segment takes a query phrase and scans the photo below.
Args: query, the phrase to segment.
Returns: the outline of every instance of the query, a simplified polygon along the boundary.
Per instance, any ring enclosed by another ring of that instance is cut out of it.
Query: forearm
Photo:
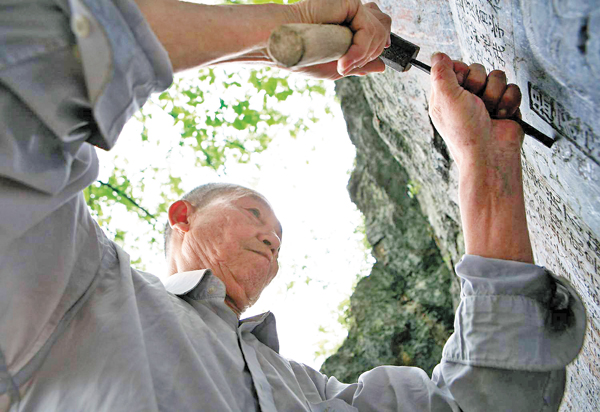
[[[527,226],[523,189],[520,153],[516,152],[511,159],[503,159],[500,167],[496,164],[464,164],[460,173],[459,188],[459,198],[465,243],[466,253],[485,257],[533,263],[533,256]]]
[[[269,36],[272,30],[282,24],[293,22],[296,18],[291,6],[274,4],[252,5],[205,5],[182,2],[175,0],[135,0],[153,30],[168,53],[175,71],[179,71],[199,66],[204,66],[221,62],[242,61],[249,62],[253,61],[268,62],[268,57],[265,52]]]

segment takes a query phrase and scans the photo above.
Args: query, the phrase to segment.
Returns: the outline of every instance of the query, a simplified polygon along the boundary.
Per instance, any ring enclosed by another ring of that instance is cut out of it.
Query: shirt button
[[[76,35],[82,38],[85,38],[89,36],[91,29],[89,20],[85,17],[81,15],[79,15],[75,17],[74,22],[74,31]]]
[[[215,293],[215,288],[213,287],[209,287],[208,290],[208,294],[212,295],[213,294]]]

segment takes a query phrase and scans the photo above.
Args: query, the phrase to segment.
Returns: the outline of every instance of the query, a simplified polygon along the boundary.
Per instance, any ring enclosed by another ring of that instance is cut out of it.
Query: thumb
[[[440,92],[444,95],[449,96],[455,96],[460,93],[462,89],[458,82],[454,68],[454,62],[445,54],[437,52],[432,55],[431,60],[432,67],[431,70],[431,77],[433,90]]]

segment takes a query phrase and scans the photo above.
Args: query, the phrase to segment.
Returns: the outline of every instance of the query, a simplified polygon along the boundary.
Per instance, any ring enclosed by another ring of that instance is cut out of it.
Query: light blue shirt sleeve
[[[255,405],[249,394],[257,393],[263,410],[293,410],[273,405],[299,405],[295,410],[428,411],[557,410],[564,389],[565,367],[577,354],[583,341],[585,314],[581,300],[566,281],[535,265],[466,256],[456,269],[462,284],[462,299],[456,315],[455,332],[444,348],[443,358],[431,378],[417,368],[384,366],[362,374],[358,383],[348,385],[280,357],[270,337],[261,342],[242,330],[244,325],[230,331],[204,302],[179,300],[130,269],[126,255],[106,240],[89,214],[81,191],[96,179],[99,166],[93,145],[110,150],[127,120],[153,92],[166,88],[172,80],[172,69],[166,53],[132,0],[42,0],[0,2],[0,411],[4,406],[20,408],[66,405],[56,410],[89,408],[92,403],[113,410],[131,410],[128,403],[153,406],[143,410],[160,410],[159,405],[187,411],[190,404],[205,406],[200,400],[210,399],[230,403],[223,388],[245,400],[241,404]],[[86,383],[86,399],[77,385],[51,386],[68,373],[93,375]],[[203,378],[197,386],[172,389],[174,374],[179,373],[188,381]],[[230,347],[225,351],[211,338],[214,333],[233,333]],[[74,362],[65,370],[74,347],[87,350],[82,362]],[[44,359],[59,336],[55,357]],[[235,382],[230,373],[234,364],[242,371]],[[218,356],[203,357],[206,352],[225,353],[223,363]],[[103,328],[84,329],[101,318]],[[148,325],[143,333],[136,325]],[[111,355],[98,356],[100,349]],[[203,366],[215,360],[215,367]],[[117,376],[123,384],[114,385]]]
[[[9,4],[1,4],[0,51],[0,84],[2,88],[2,140],[0,144],[0,171],[4,184],[1,196],[3,209],[0,225],[0,245],[21,234],[95,180],[99,167],[91,144],[107,150],[114,145],[125,122],[141,107],[152,92],[163,90],[172,83],[172,69],[168,56],[133,1],[58,0]]]
[[[98,163],[93,145],[106,149],[113,146],[125,122],[146,100],[151,93],[168,87],[172,80],[172,69],[167,55],[133,1],[117,0],[41,0],[0,2],[0,410],[8,398],[19,399],[19,385],[42,359],[41,354],[75,308],[91,285],[100,265],[102,250],[97,226],[91,217],[84,202],[82,190],[97,179]]]
[[[585,310],[580,298],[566,279],[556,277],[544,268],[531,264],[466,255],[455,268],[462,284],[461,299],[455,318],[455,331],[444,347],[441,363],[435,368],[431,380],[422,369],[387,366],[376,368],[361,375],[357,384],[349,385],[341,384],[334,378],[326,379],[326,398],[339,398],[362,411],[396,410],[401,411],[555,411],[559,408],[565,385],[565,366],[576,357],[582,347],[586,324]]]

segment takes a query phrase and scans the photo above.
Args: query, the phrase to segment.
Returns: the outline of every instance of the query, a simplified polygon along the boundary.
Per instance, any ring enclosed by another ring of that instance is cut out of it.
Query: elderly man
[[[329,79],[383,71],[383,64],[376,58],[388,42],[390,19],[374,5],[362,5],[359,0],[309,0],[295,5],[211,6],[161,1],[42,0],[1,5],[0,101],[2,126],[0,152],[0,410],[18,411],[258,411],[407,411],[556,410],[563,394],[566,364],[576,356],[582,343],[585,317],[580,300],[566,281],[533,264],[525,218],[520,161],[521,129],[508,119],[519,107],[520,91],[499,72],[486,73],[480,65],[467,66],[440,54],[433,56],[431,118],[448,145],[461,173],[459,192],[467,254],[457,268],[463,288],[455,329],[431,378],[417,368],[383,366],[363,374],[357,383],[347,385],[279,355],[274,315],[268,313],[241,321],[239,317],[276,275],[283,230],[267,200],[256,192],[234,185],[203,185],[170,207],[167,240],[169,278],[164,285],[155,276],[130,268],[128,255],[106,237],[89,215],[81,191],[96,179],[98,164],[93,145],[110,150],[126,121],[151,93],[168,87],[174,70],[229,61],[269,61],[263,51],[269,32],[284,22],[345,23],[355,32],[352,48],[339,61],[303,70],[311,75]]]

